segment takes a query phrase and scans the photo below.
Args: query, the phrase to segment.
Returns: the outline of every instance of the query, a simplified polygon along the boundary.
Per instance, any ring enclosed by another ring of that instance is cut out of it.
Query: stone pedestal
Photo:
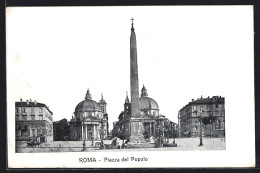
[[[131,118],[130,123],[130,137],[129,142],[132,143],[141,143],[145,142],[144,136],[143,135],[144,129],[142,121],[140,118]]]

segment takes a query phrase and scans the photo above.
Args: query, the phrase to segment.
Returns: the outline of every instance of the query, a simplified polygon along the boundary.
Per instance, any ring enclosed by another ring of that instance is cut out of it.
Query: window
[[[197,126],[195,126],[195,130],[197,130]]]
[[[19,120],[19,115],[17,114],[16,116],[16,120]]]
[[[35,121],[33,120],[35,120],[35,115],[31,115],[31,120]]]
[[[202,129],[204,129],[204,125],[202,125]]]
[[[17,107],[16,109],[16,113],[19,113],[19,109]]]
[[[25,112],[26,114],[26,108],[22,108],[24,114]]]
[[[22,119],[26,121],[27,119],[27,115],[23,115],[22,118]]]
[[[43,115],[39,115],[39,120],[43,120]]]
[[[42,113],[43,111],[41,107],[39,110],[39,113]]]
[[[31,109],[31,113],[35,113],[35,110],[33,106]]]
[[[40,135],[42,135],[42,127],[40,125],[37,130],[38,135],[37,133],[38,137]]]
[[[37,131],[35,126],[32,126],[32,136],[37,136]]]
[[[16,128],[16,136],[21,136],[21,129],[22,129],[20,125]]]
[[[27,125],[24,125],[21,131],[22,135],[23,136],[27,136],[28,134],[28,130]]]
[[[218,108],[218,104],[216,104],[216,108]]]
[[[220,129],[220,124],[215,124],[215,129]]]
[[[194,122],[197,123],[197,121]]]

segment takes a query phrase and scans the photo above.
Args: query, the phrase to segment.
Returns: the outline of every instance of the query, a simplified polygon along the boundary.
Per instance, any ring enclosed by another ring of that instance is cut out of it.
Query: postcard
[[[37,7],[6,7],[7,79],[7,110],[8,168],[166,168],[189,167],[254,167],[255,163],[254,91],[254,49],[253,6],[153,6]]]

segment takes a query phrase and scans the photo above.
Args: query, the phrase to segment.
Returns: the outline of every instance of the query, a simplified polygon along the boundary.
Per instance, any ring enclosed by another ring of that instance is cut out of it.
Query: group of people
[[[129,143],[129,139],[125,140],[122,140],[116,137],[115,136],[112,140],[111,144],[104,144],[105,148],[110,149],[125,149],[127,148]],[[162,145],[165,143],[166,143],[166,138],[160,137],[162,138],[156,138],[156,139],[152,136],[151,135],[147,141],[148,142],[151,144],[156,144],[161,146]]]
[[[119,139],[119,141],[117,137],[114,137],[112,140],[111,145],[115,147],[115,146],[119,146],[122,150],[123,149],[127,148],[127,143],[128,145],[129,140],[124,140],[126,141]]]

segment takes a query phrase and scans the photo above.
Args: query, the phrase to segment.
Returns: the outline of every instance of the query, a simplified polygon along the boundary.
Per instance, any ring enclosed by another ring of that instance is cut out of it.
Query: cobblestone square
[[[174,143],[177,143],[177,147],[172,147],[150,148],[128,149],[99,149],[93,146],[91,141],[86,141],[86,145],[87,151],[85,152],[114,152],[131,151],[139,150],[144,151],[185,151],[206,150],[225,150],[226,148],[226,144],[224,138],[204,138],[203,141],[204,146],[198,147],[200,140],[199,138],[176,138]],[[28,147],[26,143],[27,142],[22,142],[18,141],[17,144],[17,152],[20,153],[24,153],[53,152],[81,152],[83,143],[82,141],[60,141],[46,142],[42,143],[39,147]],[[105,140],[104,143],[107,144],[111,144],[111,140]],[[169,139],[169,143],[173,143],[173,139]],[[95,143],[100,141],[94,141],[94,145]],[[118,143],[120,144],[123,142],[121,141]]]

